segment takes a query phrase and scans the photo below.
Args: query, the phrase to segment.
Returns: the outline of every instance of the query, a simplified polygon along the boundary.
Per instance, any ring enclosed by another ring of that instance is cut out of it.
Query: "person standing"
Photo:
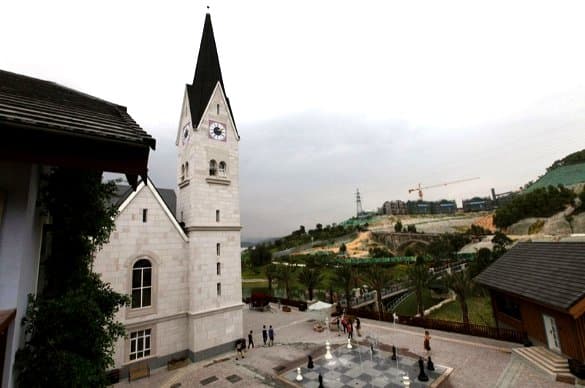
[[[253,336],[253,332],[251,329],[248,335],[248,349],[250,349],[250,347],[254,348]]]
[[[353,339],[353,325],[351,321],[352,320],[348,321],[347,326],[348,339]]]
[[[267,330],[265,325],[263,325],[262,331],[262,335],[264,347],[268,346],[267,345],[267,343],[268,335]]]
[[[360,328],[361,330],[361,323],[359,317],[356,317],[356,330],[358,337],[361,337]]]
[[[427,356],[429,355],[431,350],[430,343],[431,335],[430,337],[429,331],[427,331],[425,330],[424,342],[423,344],[425,352],[426,350]]]
[[[337,331],[337,335],[340,336],[341,327],[340,318],[338,315],[336,319]]]
[[[271,324],[269,327],[268,333],[269,339],[269,346],[273,346],[274,340],[274,330]]]

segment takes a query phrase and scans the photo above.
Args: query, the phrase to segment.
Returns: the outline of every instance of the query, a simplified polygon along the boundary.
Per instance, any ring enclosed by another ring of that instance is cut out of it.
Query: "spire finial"
[[[206,7],[209,12],[210,7],[208,4]]]

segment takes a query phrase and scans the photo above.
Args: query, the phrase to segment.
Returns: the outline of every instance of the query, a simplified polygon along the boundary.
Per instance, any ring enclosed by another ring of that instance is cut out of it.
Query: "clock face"
[[[218,140],[225,141],[226,139],[226,129],[224,124],[214,121],[210,120],[209,125],[209,137],[213,139]]]
[[[183,145],[187,143],[189,139],[190,133],[189,126],[190,128],[190,123],[187,123],[183,128],[182,137],[183,141]]]

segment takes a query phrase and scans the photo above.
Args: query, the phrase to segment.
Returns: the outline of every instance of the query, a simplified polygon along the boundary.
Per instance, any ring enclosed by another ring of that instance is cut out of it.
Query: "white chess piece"
[[[333,358],[332,353],[331,355],[330,345],[329,341],[326,341],[326,350],[325,359],[330,360]]]
[[[353,347],[351,343],[351,339],[349,337],[347,340],[347,347],[348,349],[352,349]]]
[[[299,367],[298,366],[297,371],[296,381],[302,381],[303,379],[302,375],[301,374],[301,368]]]

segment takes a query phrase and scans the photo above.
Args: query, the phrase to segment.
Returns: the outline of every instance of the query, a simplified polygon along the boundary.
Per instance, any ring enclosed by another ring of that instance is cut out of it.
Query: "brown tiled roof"
[[[145,146],[154,149],[156,141],[147,133],[128,115],[126,108],[60,85],[53,82],[38,79],[6,71],[0,70],[0,125],[7,125],[14,126],[19,125],[63,135],[92,137]]]
[[[566,311],[579,301],[585,297],[585,242],[528,242],[526,243],[519,243],[475,278],[476,282],[485,286],[531,300],[540,304]]]

